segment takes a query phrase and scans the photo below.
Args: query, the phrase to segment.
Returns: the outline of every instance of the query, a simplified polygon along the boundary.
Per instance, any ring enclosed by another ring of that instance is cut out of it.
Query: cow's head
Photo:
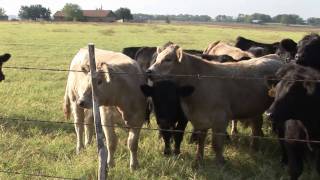
[[[279,46],[277,50],[276,49],[276,54],[280,56],[280,58],[284,60],[285,62],[289,62],[294,59],[295,55],[297,51],[297,43],[295,42],[291,39],[283,39],[278,46]]]
[[[309,34],[311,35],[306,35],[303,39],[299,41],[298,45],[298,49],[295,57],[296,63],[301,65],[306,66],[312,67],[317,69],[320,70],[320,36],[317,34]]]
[[[314,106],[315,101],[319,99],[317,90],[319,85],[313,80],[320,79],[320,74],[316,71],[310,68],[303,67],[298,65],[290,65],[285,67],[277,72],[277,77],[282,79],[277,83],[270,81],[269,82],[273,83],[274,91],[274,102],[267,111],[269,116],[273,122],[280,123],[285,121],[289,119],[304,119],[310,116],[314,115]]]
[[[158,81],[154,82],[153,86],[146,85],[142,85],[141,88],[142,91],[146,97],[151,97],[153,101],[155,113],[158,125],[162,129],[169,129],[173,127],[179,119],[180,120],[185,119],[181,106],[180,98],[183,97],[189,96],[194,92],[194,87],[190,86],[183,86],[179,87],[175,82],[167,80],[162,81]]]
[[[4,63],[10,59],[11,55],[9,54],[4,54],[0,56],[0,81],[5,80],[5,76],[2,71],[2,67],[3,63]]]
[[[183,56],[183,50],[178,45],[172,44],[167,47],[163,50],[159,48],[158,49],[158,54],[155,62],[146,72],[148,76],[152,79],[162,79],[167,77],[172,74],[179,74],[180,72],[181,67],[178,65],[181,63]]]
[[[91,79],[92,74],[90,71],[89,65],[85,64],[83,65],[82,66],[82,70],[85,75],[85,79],[82,80],[78,89],[79,98],[77,103],[80,107],[85,108],[92,108],[92,92]],[[106,103],[107,93],[102,93],[107,91],[108,84],[110,81],[110,77],[108,67],[109,66],[105,63],[101,63],[97,65],[97,73],[94,75],[96,79],[97,85],[96,99],[100,105],[102,105]]]

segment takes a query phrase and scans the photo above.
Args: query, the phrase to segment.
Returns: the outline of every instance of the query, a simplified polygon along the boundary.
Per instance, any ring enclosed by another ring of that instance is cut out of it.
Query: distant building
[[[0,16],[0,21],[8,21],[8,16]]]
[[[250,22],[253,24],[263,24],[263,22],[264,21],[255,19]]]
[[[117,18],[115,14],[110,10],[105,10],[99,9],[97,10],[82,10],[84,18],[84,21],[93,22],[112,22],[116,21]],[[62,11],[58,11],[52,16],[54,17],[54,21],[65,21],[65,16],[63,12]]]

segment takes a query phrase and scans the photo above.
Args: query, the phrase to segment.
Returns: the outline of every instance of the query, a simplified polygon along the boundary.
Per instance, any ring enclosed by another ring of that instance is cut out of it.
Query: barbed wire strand
[[[196,132],[191,131],[187,131],[170,129],[149,128],[147,127],[134,127],[122,126],[116,125],[118,126],[108,125],[102,125],[103,127],[107,127],[125,129],[136,129],[152,131],[161,131],[177,133],[196,134],[200,134],[204,132],[198,131],[194,131]],[[245,138],[261,139],[272,140],[279,140],[295,142],[310,143],[320,144],[320,141],[314,140],[293,139],[287,138],[279,138],[262,136],[248,135],[236,134],[231,136],[234,136],[232,137]],[[0,117],[0,119],[5,120],[9,120],[22,122],[26,122],[45,123],[66,124],[71,125],[76,125],[74,124],[83,125],[92,125],[94,124],[86,123],[76,123],[72,122],[54,121],[49,121],[41,120],[29,119],[9,118]],[[224,133],[208,132],[207,135],[225,136],[229,136],[228,134]]]
[[[57,179],[73,180],[79,180],[79,178],[71,178],[67,177],[55,176],[43,174],[26,173],[24,173],[15,171],[3,170],[0,169],[0,173],[12,174],[19,175],[27,176],[40,177],[48,178]]]
[[[215,75],[195,74],[170,74],[166,75],[158,74],[152,74],[152,76],[157,77],[164,77],[168,78],[172,77],[183,78],[194,78],[199,80],[207,78],[222,79],[246,80],[285,80],[295,82],[309,82],[320,83],[320,79],[288,79],[280,78],[260,77],[255,77],[235,76],[229,76]],[[49,68],[29,67],[25,67],[7,66],[1,67],[5,69],[28,70],[49,71],[56,72],[80,72],[87,73],[87,71],[79,70],[65,69]],[[111,75],[125,75],[130,76],[134,75],[139,76],[146,76],[146,74],[144,73],[138,73],[118,72],[111,72],[99,71],[96,73],[107,73]]]

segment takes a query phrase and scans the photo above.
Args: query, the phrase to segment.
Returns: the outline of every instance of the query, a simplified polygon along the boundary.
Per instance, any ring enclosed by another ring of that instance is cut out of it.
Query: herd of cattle
[[[315,158],[316,168],[320,174],[320,163],[319,144],[314,141],[320,141],[320,116],[317,110],[320,100],[320,36],[316,34],[309,34],[297,43],[290,39],[286,39],[270,44],[256,42],[242,37],[238,37],[234,46],[219,41],[211,44],[203,51],[190,49],[185,50],[170,41],[161,47],[132,47],[124,48],[122,53],[98,49],[95,50],[97,73],[91,74],[89,66],[89,54],[86,48],[80,49],[71,62],[64,99],[64,113],[68,119],[72,113],[74,119],[77,138],[76,150],[78,154],[85,146],[90,144],[94,133],[92,107],[91,76],[95,76],[98,83],[96,99],[100,105],[101,118],[108,151],[108,166],[115,166],[114,155],[117,145],[117,137],[115,131],[116,123],[127,127],[129,133],[127,145],[130,151],[130,168],[135,170],[138,166],[138,159],[137,155],[139,135],[142,125],[149,120],[153,110],[163,139],[165,143],[164,154],[168,155],[172,153],[170,141],[175,140],[173,154],[179,154],[184,132],[188,122],[192,124],[194,131],[191,139],[197,144],[196,163],[203,161],[205,141],[208,129],[212,130],[212,146],[216,156],[216,161],[220,164],[224,164],[224,141],[227,134],[226,130],[229,123],[232,119],[232,134],[237,133],[237,120],[245,123],[251,127],[253,136],[262,136],[263,113],[271,120],[274,132],[278,135],[282,153],[282,163],[287,164],[291,179],[298,179],[303,170],[303,162],[307,154]],[[5,79],[1,69],[3,63],[10,58],[10,54],[0,55],[0,81]],[[256,148],[259,144],[257,138],[252,138],[251,147]]]

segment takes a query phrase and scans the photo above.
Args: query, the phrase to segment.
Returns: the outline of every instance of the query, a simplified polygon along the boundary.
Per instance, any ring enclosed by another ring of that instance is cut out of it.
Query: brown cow
[[[208,45],[208,47],[204,50],[203,54],[214,55],[220,56],[223,55],[228,55],[232,57],[233,59],[237,61],[246,60],[253,58],[254,58],[254,55],[248,52],[242,50],[238,48],[227,44],[223,42],[218,41]]]
[[[236,63],[219,63],[211,62],[183,53],[182,49],[176,45],[171,45],[158,54],[156,61],[147,71],[150,78],[155,80],[160,79],[172,78],[179,86],[191,85],[195,88],[194,93],[190,96],[181,99],[182,106],[188,120],[190,120],[195,130],[202,132],[199,136],[196,160],[203,160],[204,142],[207,130],[212,128],[213,132],[212,140],[213,146],[216,153],[217,162],[224,163],[223,151],[224,137],[220,135],[225,133],[229,119],[251,119],[252,122],[256,122],[256,126],[253,130],[253,135],[261,135],[262,118],[262,114],[269,106],[272,102],[272,98],[268,97],[268,88],[262,78],[267,75],[272,75],[283,65],[277,55],[270,55],[259,58],[243,61]],[[198,73],[206,75],[219,76],[232,78],[208,78],[199,76],[199,78],[191,78],[188,76],[184,78],[180,76],[176,77],[170,75],[193,75]],[[236,79],[240,77],[251,77],[248,79]],[[250,78],[261,78],[262,80],[254,80]],[[157,76],[162,74],[162,77]]]

